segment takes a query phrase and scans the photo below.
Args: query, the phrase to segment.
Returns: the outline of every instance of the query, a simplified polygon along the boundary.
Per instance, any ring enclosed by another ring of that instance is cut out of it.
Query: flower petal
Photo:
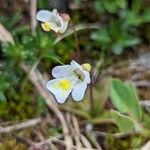
[[[82,75],[83,74],[84,79],[84,83],[85,81],[88,85],[91,81],[90,77],[90,73],[87,71],[83,70],[81,66],[75,61],[73,61],[75,60],[71,61],[71,65],[74,69],[75,70],[79,71],[77,72],[82,72],[80,74]]]
[[[46,10],[42,10],[38,11],[36,18],[38,18],[36,19],[42,22],[49,22],[51,25],[51,29],[56,32],[57,32],[63,27],[63,23],[62,19],[57,12],[57,10],[53,10],[53,12]]]
[[[52,24],[54,25],[50,28],[55,32],[56,32],[56,33],[60,31],[60,26],[59,28],[56,24]]]
[[[85,82],[88,84],[91,82],[90,75],[91,74],[87,71],[83,71],[85,76],[84,81]]]
[[[60,29],[60,33],[63,34],[67,29],[69,22],[70,18],[69,15],[64,13],[65,14],[60,14],[61,18],[62,18],[63,24],[62,28]]]
[[[83,98],[85,93],[86,87],[87,89],[87,84],[84,82],[80,82],[75,85],[71,94],[72,94],[72,98],[76,101],[81,101]]]
[[[60,14],[58,12],[57,9],[53,9],[52,12],[53,14],[58,15]]]
[[[69,22],[70,21],[63,21],[63,25],[61,29],[59,31],[62,35],[67,29]]]
[[[58,103],[64,103],[71,92],[72,90],[72,85],[71,88],[68,90],[64,90],[60,88],[59,88],[55,85],[57,85],[57,82],[58,84],[61,79],[52,79],[54,80],[49,80],[46,85],[46,88],[52,93],[53,93]]]
[[[71,64],[71,66],[75,69],[79,68],[81,71],[82,68],[81,67],[76,61],[72,60],[70,64]]]
[[[64,65],[62,66],[57,66],[52,69],[52,73],[53,77],[58,78],[62,78],[68,76],[72,73],[73,69],[71,65]]]
[[[37,16],[36,17],[38,21],[45,22],[49,22],[50,19],[53,15],[53,13],[47,10],[41,10],[37,12]]]

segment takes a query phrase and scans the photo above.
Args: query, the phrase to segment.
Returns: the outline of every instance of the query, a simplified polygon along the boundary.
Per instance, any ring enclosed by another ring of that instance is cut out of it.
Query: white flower
[[[90,64],[84,64],[80,65],[76,62],[74,61],[75,60],[71,61],[70,65],[57,66],[52,70],[52,74],[56,79],[49,80],[46,85],[46,87],[49,91],[53,93],[58,103],[64,103],[71,92],[72,97],[75,101],[79,101],[83,99],[87,85],[88,84],[91,82],[90,77],[90,73],[91,68]]]
[[[37,16],[36,15],[37,20],[42,22],[41,27],[44,29],[42,30],[49,32],[47,31],[53,30],[54,32],[63,34],[67,29],[69,22],[70,19],[68,14],[59,14],[55,8],[53,11],[43,10],[38,11]]]

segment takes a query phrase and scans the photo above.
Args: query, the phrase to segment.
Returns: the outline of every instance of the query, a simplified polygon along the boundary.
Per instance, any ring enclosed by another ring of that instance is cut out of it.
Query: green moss
[[[24,145],[17,142],[16,140],[12,139],[5,139],[3,143],[3,144],[0,145],[0,150],[13,150],[11,149],[16,150],[27,150],[27,147]]]

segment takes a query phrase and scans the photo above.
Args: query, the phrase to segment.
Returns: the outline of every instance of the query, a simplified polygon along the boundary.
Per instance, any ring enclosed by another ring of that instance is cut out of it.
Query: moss
[[[27,150],[27,147],[24,145],[17,142],[16,140],[12,139],[5,139],[3,143],[3,144],[0,145],[0,150],[13,150],[11,149],[16,150]]]

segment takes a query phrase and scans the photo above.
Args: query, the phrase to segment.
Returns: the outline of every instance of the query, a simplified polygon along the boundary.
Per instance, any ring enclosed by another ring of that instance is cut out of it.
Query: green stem
[[[71,27],[73,30],[74,37],[75,41],[76,51],[76,60],[79,61],[80,59],[80,53],[81,55],[80,50],[79,41],[75,27],[73,23],[71,21]]]

